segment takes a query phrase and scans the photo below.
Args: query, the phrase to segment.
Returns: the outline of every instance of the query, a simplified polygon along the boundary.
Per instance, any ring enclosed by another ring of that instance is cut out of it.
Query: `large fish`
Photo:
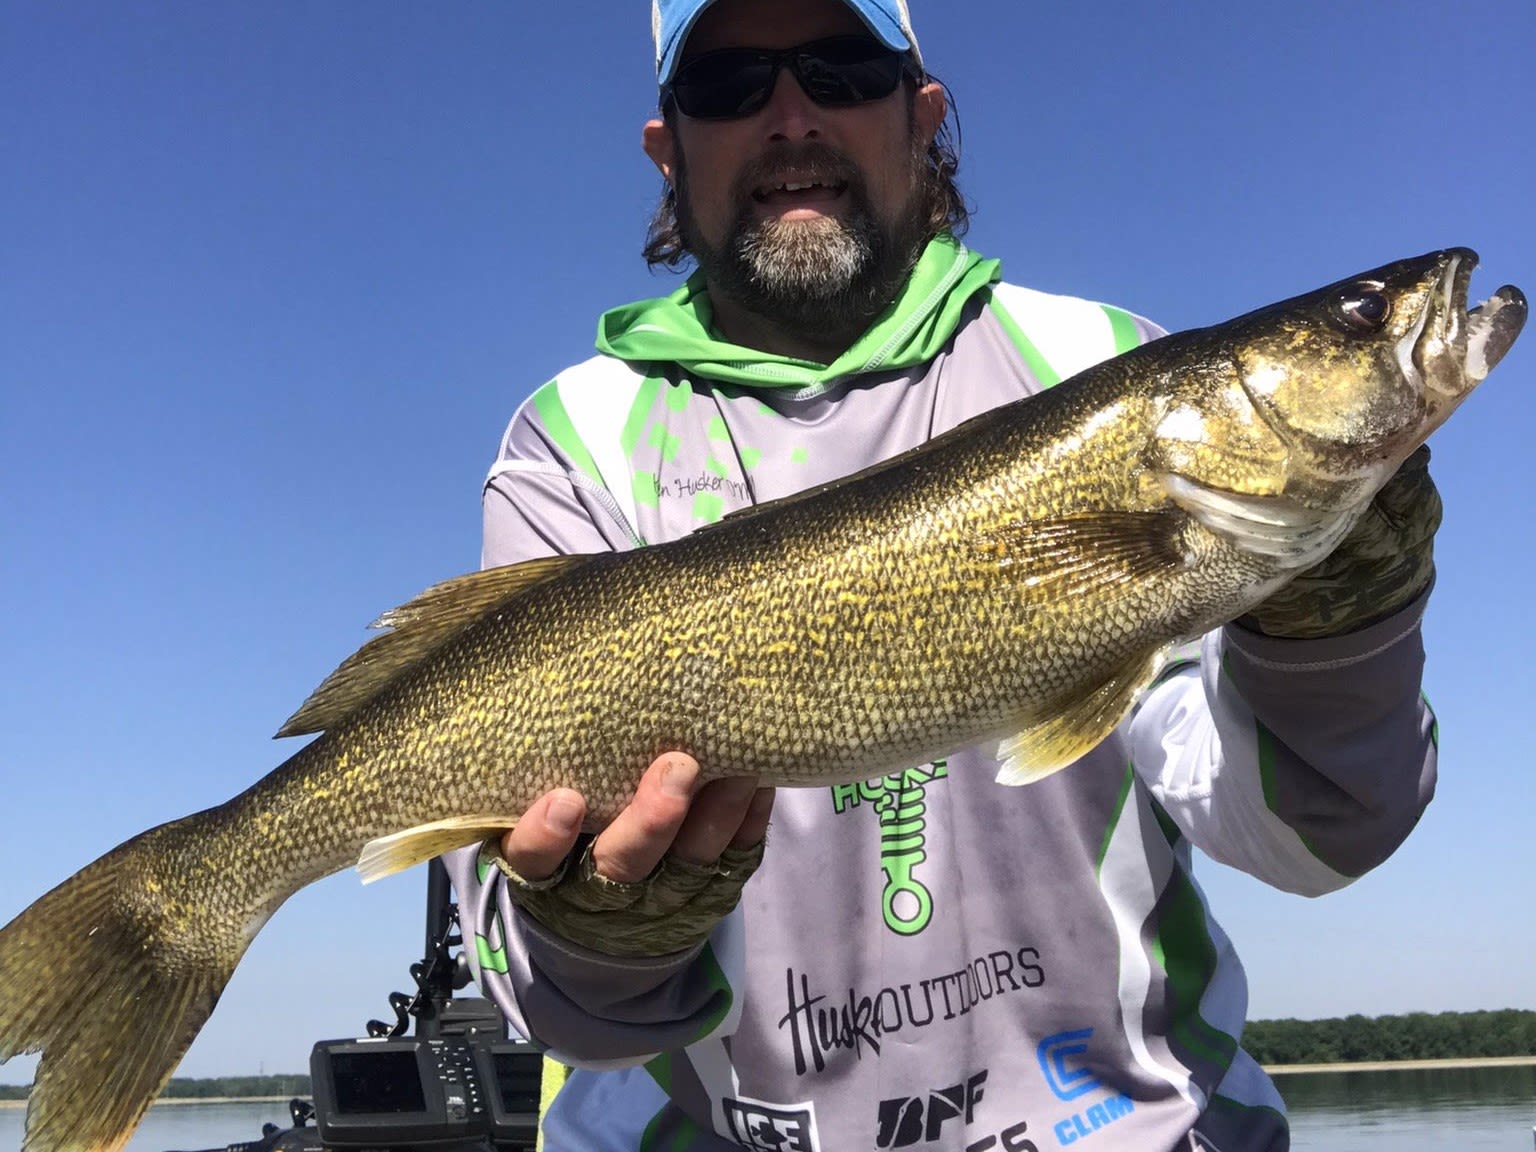
[[[536,796],[558,784],[580,788],[598,825],[622,808],[644,768],[663,750],[688,750],[711,776],[751,774],[780,786],[862,781],[987,740],[1004,740],[1002,778],[1021,783],[1064,766],[1106,737],[1154,675],[1168,646],[1237,617],[1337,544],[1382,484],[1509,350],[1527,315],[1523,294],[1506,286],[1469,314],[1466,293],[1476,254],[1456,248],[1393,264],[1210,328],[1172,335],[1093,368],[1039,396],[991,411],[918,449],[842,482],[738,514],[678,541],[623,554],[539,561],[450,580],[382,618],[388,628],[319,687],[280,734],[325,733],[229,803],[153,828],[116,848],[32,904],[0,932],[0,1056],[42,1052],[28,1113],[27,1152],[93,1152],[121,1148],[205,1020],[251,939],[292,892],[361,859],[365,875],[382,875],[507,828]]]

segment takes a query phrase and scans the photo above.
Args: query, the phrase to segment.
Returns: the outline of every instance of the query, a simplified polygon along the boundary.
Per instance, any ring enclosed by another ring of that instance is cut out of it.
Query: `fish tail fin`
[[[154,883],[153,831],[119,846],[43,896],[0,930],[0,1063],[21,1052],[42,1054],[30,1096],[22,1152],[119,1152],[213,1009],[254,931],[209,932],[207,923],[188,927],[189,903]],[[194,931],[198,947],[187,946]]]

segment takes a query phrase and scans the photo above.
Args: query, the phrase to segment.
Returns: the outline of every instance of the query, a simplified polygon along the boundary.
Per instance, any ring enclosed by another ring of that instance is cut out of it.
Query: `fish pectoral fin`
[[[337,724],[372,699],[392,681],[446,641],[531,588],[592,559],[584,555],[550,557],[471,573],[438,583],[401,606],[384,613],[370,627],[390,630],[366,643],[326,678],[276,734],[279,738],[322,731]]]
[[[356,867],[364,883],[369,883],[428,861],[447,852],[503,834],[517,823],[518,817],[479,814],[451,818],[419,826],[370,841],[362,849]]]
[[[1066,516],[1013,522],[978,536],[974,546],[980,562],[1015,571],[1020,583],[1049,596],[1115,593],[1146,577],[1183,567],[1188,561],[1183,534],[1189,518],[1174,508],[1140,511],[1105,511],[1077,513]]]
[[[1352,528],[1364,506],[1342,510],[1312,508],[1283,497],[1244,495],[1209,487],[1179,475],[1168,475],[1161,478],[1171,499],[1208,530],[1225,538],[1244,551],[1270,558],[1280,568],[1293,571],[1310,567],[1324,559]]]
[[[1143,664],[1116,675],[1064,709],[1000,742],[997,753],[1000,766],[996,779],[999,784],[1017,786],[1037,782],[1081,758],[1109,736],[1131,708],[1139,694],[1152,684],[1166,661],[1170,649],[1162,649]]]

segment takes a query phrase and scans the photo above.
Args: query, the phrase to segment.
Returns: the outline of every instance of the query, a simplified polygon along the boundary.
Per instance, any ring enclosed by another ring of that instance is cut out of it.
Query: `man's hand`
[[[498,844],[486,845],[491,859],[508,875],[508,894],[526,911],[558,935],[596,951],[625,956],[662,956],[696,946],[737,903],[742,886],[759,864],[775,793],[749,778],[718,780],[700,787],[698,762],[684,753],[668,753],[653,763],[642,778],[633,801],[609,826],[575,853],[586,809],[583,797],[572,789],[556,789],[537,800]]]
[[[1241,626],[1279,638],[1316,638],[1359,630],[1405,607],[1426,588],[1433,574],[1433,539],[1442,519],[1441,501],[1428,469],[1430,451],[1426,445],[1411,455],[1381,489],[1356,525],[1328,558],[1305,571],[1238,621]]]

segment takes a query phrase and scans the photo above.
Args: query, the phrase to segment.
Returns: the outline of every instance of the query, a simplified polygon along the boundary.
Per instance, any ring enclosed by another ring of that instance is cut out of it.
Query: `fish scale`
[[[621,554],[543,560],[449,580],[381,619],[389,629],[342,665],[279,732],[322,734],[230,802],[141,833],[56,887],[0,931],[0,1056],[42,1052],[29,1110],[25,1152],[119,1150],[212,1009],[250,940],[292,892],[357,860],[372,878],[504,831],[538,797],[558,785],[581,790],[595,828],[623,809],[648,763],[669,749],[692,753],[707,779],[748,774],[769,785],[843,785],[892,774],[986,740],[1003,740],[1001,781],[1021,784],[1071,764],[1119,724],[1172,645],[1236,618],[1329,551],[1392,473],[1509,350],[1526,317],[1524,296],[1504,287],[1469,318],[1465,293],[1475,254],[1458,248],[1396,263],[1212,327],[1166,337],[1082,373],[1046,393],[982,415],[911,452],[845,480],[749,510],[680,540]],[[60,954],[91,975],[88,983],[53,978]]]

